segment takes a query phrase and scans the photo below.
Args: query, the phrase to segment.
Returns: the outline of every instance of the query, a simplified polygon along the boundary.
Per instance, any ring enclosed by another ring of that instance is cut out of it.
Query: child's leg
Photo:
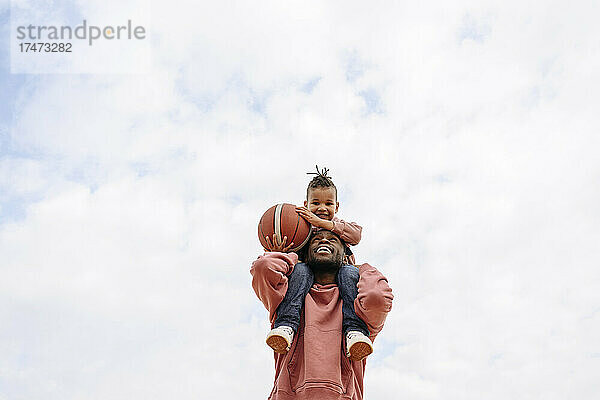
[[[277,328],[281,326],[289,326],[297,333],[300,321],[300,317],[305,298],[313,284],[314,280],[314,276],[312,270],[304,263],[299,263],[294,266],[294,269],[288,277],[288,288],[284,298],[276,310],[276,318],[273,327]]]
[[[342,306],[343,316],[343,323],[342,327],[344,335],[346,335],[348,331],[361,331],[365,336],[369,336],[369,332],[366,323],[361,319],[357,315],[354,308],[354,301],[357,297],[358,291],[357,285],[359,278],[359,272],[358,268],[352,265],[343,265],[339,270],[336,279],[340,293],[343,302]]]

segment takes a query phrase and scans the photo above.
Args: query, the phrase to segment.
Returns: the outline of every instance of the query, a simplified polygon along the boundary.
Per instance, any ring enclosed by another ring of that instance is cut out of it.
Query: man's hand
[[[306,207],[302,206],[296,206],[296,212],[306,220],[313,226],[326,229],[331,231],[334,227],[333,221],[326,220],[319,217],[312,212]]]
[[[287,253],[294,243],[293,242],[286,246],[287,236],[283,236],[283,242],[279,243],[275,234],[273,234],[273,240],[271,241],[269,237],[265,235],[265,239],[267,244],[267,248],[265,248],[265,252],[270,252],[274,251]]]

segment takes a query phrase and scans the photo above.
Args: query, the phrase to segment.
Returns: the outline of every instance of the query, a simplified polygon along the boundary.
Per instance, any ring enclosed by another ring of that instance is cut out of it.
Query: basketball
[[[261,218],[258,225],[258,234],[259,240],[264,249],[268,247],[265,238],[267,236],[272,240],[274,233],[279,242],[283,241],[283,237],[287,236],[286,246],[293,242],[294,244],[289,251],[296,251],[302,248],[309,239],[311,231],[311,225],[296,212],[296,207],[292,204],[284,203],[273,206],[266,211]]]

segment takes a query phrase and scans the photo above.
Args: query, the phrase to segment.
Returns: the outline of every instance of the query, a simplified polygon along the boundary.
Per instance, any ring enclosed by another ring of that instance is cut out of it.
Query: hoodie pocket
[[[299,337],[292,349],[293,353],[287,366],[291,388],[294,392],[306,386],[317,387],[327,387],[340,393],[345,393],[352,375],[352,369],[349,361],[343,354],[340,341],[341,333],[336,331],[318,331],[309,327]]]

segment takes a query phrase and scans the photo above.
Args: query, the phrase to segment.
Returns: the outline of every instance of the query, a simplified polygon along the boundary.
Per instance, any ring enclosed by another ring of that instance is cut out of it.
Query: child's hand
[[[302,206],[298,207],[297,205],[296,210],[300,216],[301,216],[306,220],[313,226],[329,230],[333,230],[334,224],[332,221],[326,220],[319,217],[312,212],[306,207]]]
[[[265,248],[265,251],[268,252],[274,251],[287,253],[294,243],[293,242],[286,246],[287,236],[283,236],[283,241],[279,244],[275,234],[273,234],[273,240],[271,241],[269,237],[265,235],[265,239],[267,244],[267,248]]]

